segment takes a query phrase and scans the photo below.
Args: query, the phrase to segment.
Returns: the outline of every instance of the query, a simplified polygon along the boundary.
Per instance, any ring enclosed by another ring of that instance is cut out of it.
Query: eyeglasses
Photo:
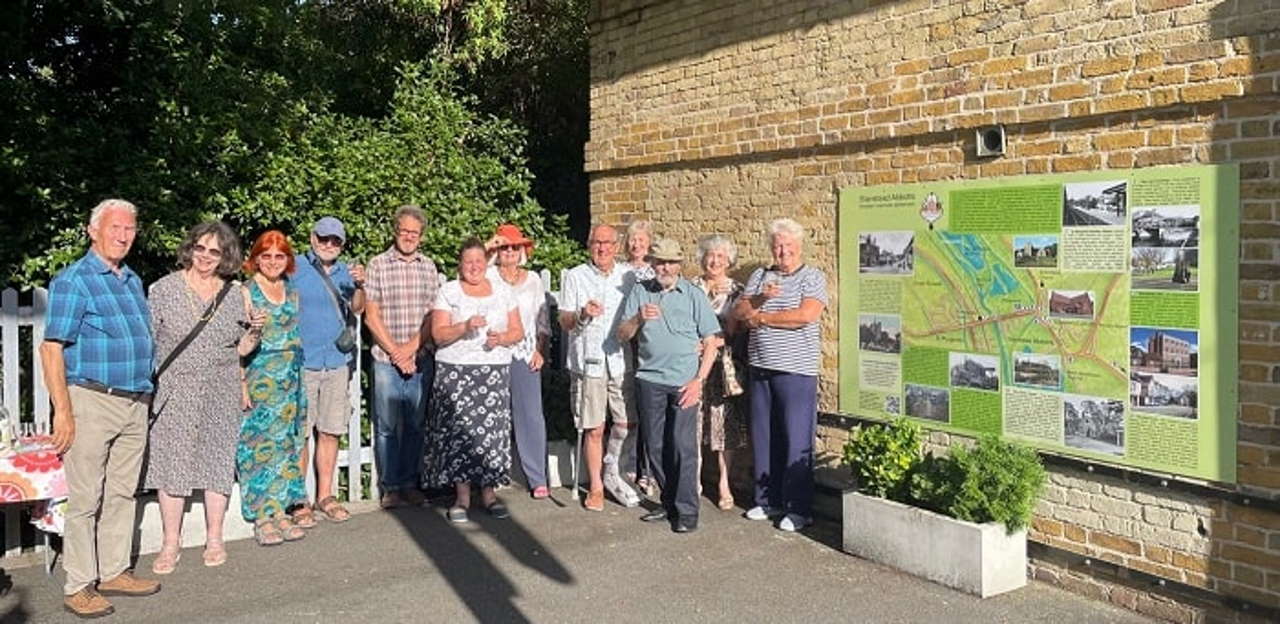
[[[589,241],[589,245],[598,246],[606,246],[618,244],[616,239],[610,240],[602,240],[594,239]]]
[[[258,255],[258,261],[264,261],[282,262],[288,260],[288,255],[280,252],[265,252]]]
[[[403,236],[410,238],[418,238],[421,234],[421,230],[414,230],[406,228],[397,228],[397,234]]]
[[[523,249],[523,245],[517,244],[508,244],[496,247],[497,250],[502,251],[519,251]]]
[[[223,255],[221,249],[214,247],[207,247],[197,243],[192,248],[194,254],[207,255],[214,258],[219,258]]]
[[[327,236],[317,236],[316,238],[318,243],[335,247],[342,247],[344,243],[343,239],[335,235],[329,235]]]

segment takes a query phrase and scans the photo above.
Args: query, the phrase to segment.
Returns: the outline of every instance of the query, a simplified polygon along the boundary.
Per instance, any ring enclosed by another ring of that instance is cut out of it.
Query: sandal
[[[206,567],[217,567],[227,562],[227,554],[222,541],[209,541],[206,544],[203,554],[203,562]]]
[[[310,529],[316,527],[317,521],[312,508],[309,504],[303,503],[291,513],[291,521],[298,527],[302,529]]]
[[[350,519],[351,515],[349,511],[342,505],[338,501],[335,496],[328,496],[317,502],[315,509],[319,511],[326,520],[336,523],[341,523]]]
[[[725,511],[730,511],[734,509],[735,505],[734,498],[730,495],[721,495],[717,504],[718,509]]]
[[[297,525],[286,515],[277,519],[275,524],[279,528],[283,541],[295,541],[303,539],[307,534],[301,527]]]
[[[550,496],[550,492],[547,486],[543,485],[535,488],[534,489],[531,494],[531,497],[536,500],[540,500],[548,498]]]
[[[254,537],[257,543],[261,546],[277,546],[285,541],[278,527],[273,523],[270,518],[258,520],[255,524],[254,529]]]
[[[166,575],[174,572],[181,556],[180,547],[175,547],[171,550],[167,547],[162,547],[155,560],[152,566],[152,572],[157,575]]]

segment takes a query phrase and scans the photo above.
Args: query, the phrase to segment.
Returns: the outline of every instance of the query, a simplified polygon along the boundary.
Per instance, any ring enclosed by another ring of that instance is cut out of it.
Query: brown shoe
[[[161,587],[158,581],[137,578],[131,571],[126,570],[112,579],[98,582],[98,592],[104,595],[145,596],[157,593]]]
[[[415,487],[410,487],[400,491],[401,496],[409,506],[420,506],[424,504],[426,500],[424,493],[419,489]]]
[[[392,491],[382,494],[380,501],[380,507],[385,510],[397,508],[404,506],[405,502],[400,493],[396,491]]]
[[[75,594],[64,596],[64,609],[69,612],[81,618],[96,618],[112,614],[114,610],[113,605],[90,585],[83,588]]]
[[[604,510],[604,491],[602,490],[590,491],[584,501],[584,507],[589,511],[599,512]]]

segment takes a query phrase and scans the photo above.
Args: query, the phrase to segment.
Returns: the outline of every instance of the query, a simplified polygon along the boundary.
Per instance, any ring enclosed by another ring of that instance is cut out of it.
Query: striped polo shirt
[[[811,376],[818,376],[820,356],[820,324],[818,319],[796,330],[762,326],[750,331],[748,341],[748,361],[751,366],[776,371]],[[771,312],[798,308],[804,298],[814,299],[826,306],[828,302],[825,276],[821,270],[804,264],[790,275],[768,268],[758,268],[751,274],[742,296],[754,296],[761,293],[767,275],[780,279],[781,294],[765,302],[760,311]]]
[[[150,313],[140,277],[122,264],[118,275],[95,252],[91,251],[58,274],[51,282],[45,323],[45,340],[63,343],[66,378],[67,383],[95,382],[115,389],[132,392],[153,392],[151,377],[154,365],[154,345]]]

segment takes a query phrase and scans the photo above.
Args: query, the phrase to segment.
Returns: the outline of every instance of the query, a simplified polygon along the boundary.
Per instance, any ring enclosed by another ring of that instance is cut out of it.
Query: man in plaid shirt
[[[375,421],[375,453],[383,508],[422,504],[425,498],[420,488],[426,412],[434,371],[429,328],[425,321],[441,283],[435,263],[418,251],[426,216],[417,206],[405,205],[396,210],[393,247],[369,260],[367,268],[365,321],[375,341],[373,348],[373,409]]]
[[[69,495],[64,530],[64,608],[81,618],[111,614],[115,609],[103,595],[143,596],[159,592],[160,583],[135,577],[129,569],[134,529],[136,488],[147,438],[147,415],[153,387],[154,348],[149,310],[139,276],[123,263],[136,236],[136,207],[127,201],[109,198],[93,208],[87,231],[92,242],[90,251],[57,275],[51,282],[44,341],[39,348],[45,382],[53,408],[53,444],[63,456]]]

